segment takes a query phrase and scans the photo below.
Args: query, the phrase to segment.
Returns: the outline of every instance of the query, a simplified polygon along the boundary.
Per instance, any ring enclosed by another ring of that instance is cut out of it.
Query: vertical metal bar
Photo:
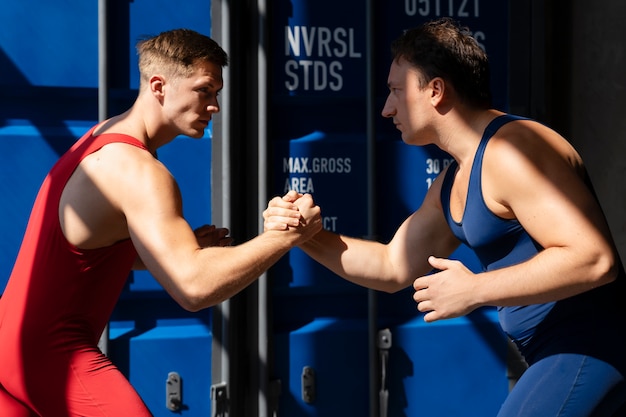
[[[231,188],[230,161],[230,143],[231,139],[230,126],[229,122],[230,118],[231,96],[228,94],[224,94],[222,100],[222,129],[220,138],[221,146],[221,182],[222,186],[221,201],[221,217],[222,215],[221,224],[225,227],[231,227],[230,192]],[[223,325],[222,345],[221,356],[221,380],[229,384],[230,380],[229,345],[228,341],[229,333],[229,325],[231,309],[231,302],[228,299],[219,306],[221,313]],[[224,50],[230,51],[230,4],[228,0],[222,0],[220,17],[221,25],[221,44]],[[230,84],[230,72],[226,69],[223,75],[224,84],[226,89]]]
[[[258,213],[262,212],[266,207],[268,195],[267,184],[267,104],[267,81],[267,58],[265,50],[266,42],[265,38],[267,5],[266,0],[257,0],[258,20],[257,80],[258,136]],[[268,306],[269,286],[267,273],[263,273],[258,280],[258,353],[259,366],[258,397],[258,407],[259,417],[269,417],[269,355]],[[259,233],[263,232],[263,225],[259,224]]]
[[[231,139],[230,114],[232,87],[229,66],[223,70],[224,90],[220,100],[221,111],[213,119],[213,127],[211,172],[213,188],[212,197],[213,214],[212,223],[231,228],[231,184],[230,143]],[[215,392],[220,393],[216,397],[216,402],[219,398],[228,396],[230,384],[230,344],[231,300],[226,300],[213,308],[213,332],[212,383]],[[230,33],[230,5],[229,0],[212,0],[211,4],[212,10],[211,35],[222,47],[227,53],[231,54]],[[220,417],[228,415],[230,410],[226,409],[219,409]],[[214,415],[219,410],[213,410]]]
[[[230,141],[231,137],[229,119],[230,115],[231,97],[229,94],[224,94],[222,98],[221,111],[221,134],[219,142],[221,143],[221,173],[220,177],[222,186],[221,201],[221,208],[222,224],[227,227],[231,224],[230,213],[230,189],[231,185],[230,164]],[[220,41],[224,50],[230,51],[230,13],[228,0],[221,0],[221,34]],[[230,71],[226,68],[223,75],[225,88],[229,88],[230,84]]]
[[[366,124],[367,186],[367,205],[368,209],[367,220],[367,229],[368,237],[373,239],[376,235],[375,217],[376,219],[375,200],[375,121],[374,54],[374,0],[366,0],[366,7],[366,91]],[[377,295],[374,290],[368,290],[368,347],[369,369],[369,400],[370,417],[376,417],[379,410],[378,391],[377,385],[378,379],[378,352],[377,347],[378,329],[378,304]]]
[[[107,27],[107,16],[108,0],[98,0],[98,120],[101,121],[108,119],[108,49],[107,38],[108,34]],[[109,339],[109,327],[107,323],[99,341],[98,346],[104,355],[108,355]]]
[[[107,17],[108,0],[98,0],[98,116],[99,122],[108,119],[108,43],[107,38],[108,34],[107,25],[108,15]]]

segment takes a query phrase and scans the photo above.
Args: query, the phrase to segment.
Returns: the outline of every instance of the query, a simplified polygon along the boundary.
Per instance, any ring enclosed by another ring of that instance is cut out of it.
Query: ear
[[[431,91],[431,102],[434,107],[438,106],[444,99],[446,87],[445,81],[439,77],[435,77],[429,82],[429,86]]]
[[[160,75],[152,75],[149,80],[149,84],[150,90],[154,96],[161,100],[164,95],[164,86],[165,84],[164,77]]]

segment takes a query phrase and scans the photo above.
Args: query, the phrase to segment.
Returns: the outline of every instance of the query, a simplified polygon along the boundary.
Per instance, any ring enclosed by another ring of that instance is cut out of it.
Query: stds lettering
[[[286,61],[284,70],[287,78],[284,84],[287,90],[322,91],[329,89],[333,91],[340,91],[343,87],[343,66],[340,59],[361,59],[363,54],[355,49],[355,33],[354,28],[346,28],[340,27],[332,29],[327,27],[305,26],[285,26],[285,56],[294,58]]]

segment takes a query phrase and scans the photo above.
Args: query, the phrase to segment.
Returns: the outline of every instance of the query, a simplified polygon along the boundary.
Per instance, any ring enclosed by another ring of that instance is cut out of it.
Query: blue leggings
[[[626,379],[612,366],[595,358],[578,354],[558,354],[542,359],[528,368],[517,383],[498,413],[498,417],[613,417],[626,402]]]

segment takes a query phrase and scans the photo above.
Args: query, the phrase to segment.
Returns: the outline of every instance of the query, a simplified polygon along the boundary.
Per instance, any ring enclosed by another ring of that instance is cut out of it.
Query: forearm
[[[341,277],[360,286],[387,292],[394,292],[407,287],[411,284],[412,280],[406,279],[402,280],[393,266],[388,253],[388,247],[382,243],[349,237],[322,230],[315,237],[298,246],[313,259],[326,267]]]
[[[193,273],[185,277],[181,277],[179,286],[184,294],[179,302],[186,308],[192,310],[198,310],[213,306],[235,295],[248,286],[272,266],[295,245],[296,239],[288,232],[268,231],[240,245],[229,247],[213,247],[198,249],[194,255],[194,262],[197,267]]]
[[[602,253],[596,253],[585,256],[569,248],[553,247],[542,251],[528,261],[504,268],[476,275],[475,293],[478,305],[513,306],[535,304],[555,301],[576,295],[613,281],[617,274],[617,258],[609,250]]]

